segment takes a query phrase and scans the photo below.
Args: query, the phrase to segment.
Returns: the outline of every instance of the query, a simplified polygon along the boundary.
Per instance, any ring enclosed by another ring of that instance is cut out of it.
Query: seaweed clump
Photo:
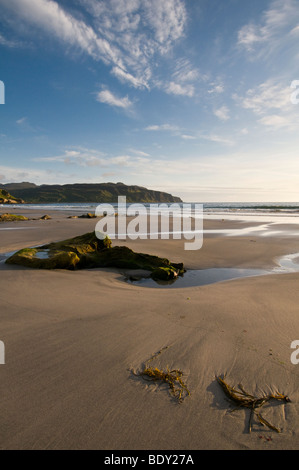
[[[238,385],[239,390],[233,387],[226,383],[224,379],[219,376],[215,378],[221,386],[223,390],[226,395],[232,402],[236,404],[237,409],[236,407],[233,411],[240,408],[246,408],[250,410],[250,415],[248,431],[251,432],[253,415],[255,414],[258,420],[262,425],[267,427],[279,433],[282,431],[278,428],[265,419],[258,410],[267,403],[271,401],[278,401],[284,403],[288,403],[291,401],[288,396],[284,395],[277,391],[275,394],[265,394],[260,397],[257,397],[246,392],[241,384]]]
[[[182,379],[183,373],[181,370],[177,369],[170,370],[167,365],[166,370],[160,370],[159,368],[150,366],[149,363],[154,360],[157,356],[161,354],[163,350],[169,347],[165,347],[153,356],[146,362],[144,367],[142,371],[137,373],[133,371],[134,376],[141,376],[144,380],[152,382],[159,382],[166,383],[169,387],[171,395],[177,399],[179,403],[183,403],[182,402],[186,396],[190,396],[190,392],[185,384]]]

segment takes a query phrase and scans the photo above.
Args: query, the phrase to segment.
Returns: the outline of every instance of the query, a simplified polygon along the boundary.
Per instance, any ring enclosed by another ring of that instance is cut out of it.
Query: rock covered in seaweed
[[[171,264],[168,259],[142,253],[137,253],[125,246],[118,246],[112,247],[112,243],[108,236],[102,239],[97,238],[93,231],[84,235],[58,242],[51,243],[40,247],[26,248],[17,252],[7,259],[5,263],[19,265],[39,269],[73,269],[96,268],[111,267],[123,269],[134,269],[150,271],[152,279],[159,280],[169,280],[176,279],[178,275],[182,275],[184,271],[183,264]]]
[[[30,220],[26,217],[21,215],[12,214],[8,213],[3,213],[5,214],[0,215],[0,222],[8,222],[21,221],[25,221]]]
[[[85,267],[83,262],[85,256],[90,255],[109,248],[111,245],[111,240],[107,237],[103,240],[98,240],[93,232],[87,234],[62,241],[48,244],[40,247],[26,248],[19,251],[14,254],[6,260],[6,264],[13,264],[40,269],[73,269],[83,267]]]
[[[38,269],[74,269],[80,260],[76,253],[71,251],[59,251],[51,252],[44,247],[40,249],[38,248],[26,248],[19,251],[6,260],[6,264],[11,264],[20,265],[26,267]]]

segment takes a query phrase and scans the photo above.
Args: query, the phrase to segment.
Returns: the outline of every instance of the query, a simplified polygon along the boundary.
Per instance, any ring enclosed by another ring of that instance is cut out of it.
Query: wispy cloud
[[[195,85],[201,78],[201,76],[198,69],[192,66],[192,65],[188,59],[177,59],[174,66],[171,76],[171,80],[155,80],[155,86],[165,91],[166,93],[174,95],[181,96],[193,97],[195,94]]]
[[[33,158],[32,161],[39,162],[48,162],[63,163],[67,165],[94,166],[107,166],[106,154],[97,150],[80,147],[70,148],[72,147],[66,149],[59,155],[50,156]]]
[[[111,106],[120,108],[127,109],[131,108],[133,106],[133,102],[128,98],[128,96],[123,97],[119,97],[113,94],[110,90],[106,89],[97,93],[96,96],[97,101],[107,104]]]
[[[50,184],[56,184],[60,181],[65,183],[67,179],[72,179],[73,175],[67,175],[58,171],[46,170],[40,170],[35,168],[25,167],[19,166],[18,168],[2,165],[4,166],[0,166],[1,181],[9,183],[13,182],[28,181],[33,182],[37,184],[43,184],[46,182]]]
[[[184,59],[180,58],[176,60],[174,70],[172,74],[173,80],[180,83],[193,82],[201,77],[199,70],[192,65],[188,59],[184,58]]]
[[[179,131],[179,127],[174,125],[169,124],[165,123],[167,124],[155,125],[150,125],[145,128],[146,131]]]
[[[13,22],[17,32],[19,23],[30,25],[30,33],[33,34],[36,29],[54,37],[66,46],[66,51],[70,52],[70,46],[75,50],[80,50],[96,60],[100,60],[111,67],[111,73],[121,81],[137,88],[150,88],[150,83],[153,73],[153,58],[158,55],[163,56],[184,36],[187,19],[185,4],[184,0],[149,0],[145,1],[135,0],[79,0],[73,1],[71,10],[67,10],[67,5],[54,0],[1,0],[2,7],[6,7],[6,11],[15,17]],[[11,46],[14,44],[0,36],[0,43]],[[178,94],[182,94],[182,89],[169,87]],[[190,70],[185,78],[191,79]],[[82,8],[77,10],[78,5]],[[178,83],[182,81],[182,76]],[[190,94],[190,89],[186,94]]]
[[[140,150],[134,149],[129,149],[130,152],[139,156],[144,157],[149,157],[150,155],[150,154]]]
[[[224,86],[220,84],[216,84],[212,83],[211,86],[213,87],[208,90],[208,94],[220,94],[224,92]]]
[[[194,86],[190,84],[182,84],[171,81],[164,86],[165,91],[169,94],[185,96],[191,97],[194,96]]]
[[[16,121],[17,124],[21,126],[25,124],[27,121],[27,117],[23,117],[19,119]]]
[[[285,116],[281,116],[276,114],[272,114],[272,115],[265,116],[260,119],[259,120],[260,123],[271,128],[275,130],[275,129],[286,128],[291,126],[292,130],[294,127],[294,122],[287,117]]]
[[[280,81],[269,79],[253,89],[248,90],[245,96],[241,97],[234,95],[233,96],[240,106],[253,112],[258,118],[259,123],[275,130],[281,128],[295,129],[296,127],[298,113],[296,113],[297,109],[291,102],[291,90],[290,85]]]
[[[150,72],[149,69],[144,71],[143,76],[139,76],[137,77],[128,72],[122,68],[118,66],[116,66],[112,68],[111,73],[118,78],[121,82],[126,83],[127,83],[135,88],[145,88],[149,89],[148,80],[150,76]]]
[[[271,110],[277,110],[284,111],[290,109],[291,107],[290,97],[291,93],[290,86],[286,86],[285,84],[275,82],[272,78],[261,84],[255,88],[248,90],[245,97],[243,97],[239,100],[244,108],[250,109],[254,111],[255,113],[260,115]]]
[[[31,161],[43,163],[61,163],[68,166],[71,165],[85,167],[95,167],[106,168],[115,166],[119,168],[124,167],[131,167],[135,165],[138,165],[142,162],[147,162],[148,161],[149,154],[141,151],[133,150],[128,154],[114,155],[108,154],[95,149],[80,147],[71,147],[64,149],[61,154],[57,155],[33,158]]]
[[[196,140],[196,137],[192,135],[186,134],[182,134],[181,137],[182,139],[187,140]]]
[[[291,35],[295,33],[298,26],[299,18],[298,0],[273,0],[270,5],[263,13],[259,21],[248,23],[241,28],[238,33],[238,45],[250,52],[254,52],[256,58],[266,55],[283,48],[292,40]]]
[[[27,116],[24,116],[16,120],[16,123],[19,129],[23,131],[32,132],[36,132],[37,129],[35,128],[31,125]]]
[[[94,29],[82,20],[77,19],[72,15],[64,10],[55,0],[3,0],[2,5],[13,11],[14,15],[49,34],[53,35],[65,44],[80,48],[80,49],[96,59],[100,59],[109,63],[121,63],[117,50],[104,38],[97,35]]]
[[[222,121],[226,121],[230,119],[229,113],[229,109],[225,105],[219,108],[214,111],[215,116],[221,120]]]
[[[2,33],[0,33],[0,45],[11,48],[23,47],[23,43],[21,41],[8,39],[9,38],[4,37]]]
[[[230,146],[234,146],[236,142],[232,139],[228,137],[224,137],[216,134],[200,134],[200,138],[213,142]]]

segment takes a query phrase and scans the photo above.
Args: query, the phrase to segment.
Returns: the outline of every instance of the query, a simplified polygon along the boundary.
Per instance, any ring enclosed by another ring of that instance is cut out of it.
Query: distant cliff
[[[13,192],[16,198],[20,198],[28,203],[85,203],[89,202],[98,203],[112,203],[118,201],[118,196],[125,196],[128,203],[136,202],[145,203],[167,203],[182,202],[180,198],[164,192],[150,190],[146,188],[138,186],[128,186],[122,183],[77,184],[55,185],[42,185],[38,186],[32,183],[9,183],[11,184],[0,185],[4,190]]]

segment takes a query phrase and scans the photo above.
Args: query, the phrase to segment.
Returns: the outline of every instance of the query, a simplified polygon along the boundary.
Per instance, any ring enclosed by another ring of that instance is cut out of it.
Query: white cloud
[[[149,0],[145,1],[133,0],[76,0],[85,9],[76,14],[76,1],[71,12],[54,0],[3,0],[3,5],[14,14],[14,23],[17,29],[18,22],[16,18],[55,37],[65,45],[68,52],[80,50],[97,60],[103,61],[110,69],[111,73],[121,82],[137,89],[150,89],[157,86],[169,95],[193,97],[195,93],[194,83],[199,77],[199,72],[186,58],[177,60],[173,71],[168,78],[157,80],[157,59],[171,50],[178,40],[184,37],[187,20],[187,13],[184,0]],[[111,92],[103,91],[98,95],[99,101],[127,109],[132,104],[128,98],[118,99],[112,96]],[[84,13],[88,13],[88,19],[85,19]],[[34,33],[34,28],[30,28],[30,32]]]
[[[162,0],[148,0],[144,3],[145,13],[148,23],[153,30],[156,41],[160,44],[161,48],[160,47],[161,52],[166,52],[174,41],[182,37],[184,30],[187,17],[184,3],[180,0]]]
[[[29,167],[25,168],[18,166],[19,167],[4,166],[0,166],[0,171],[2,178],[3,183],[7,183],[24,181],[28,181],[33,182],[37,184],[42,184],[46,183],[53,184],[58,184],[61,180],[61,182],[65,182],[70,177],[69,173],[68,175],[63,174],[59,171],[39,170]]]
[[[153,74],[154,58],[169,51],[184,35],[187,19],[187,15],[184,0],[145,0],[81,0],[72,1],[72,11],[67,11],[67,5],[63,6],[56,0],[1,0],[2,4],[12,16],[16,31],[20,23],[30,25],[30,33],[34,35],[34,27],[39,29],[56,38],[66,45],[66,51],[80,50],[97,60],[101,60],[111,68],[111,73],[121,81],[137,88],[150,88]],[[181,80],[195,78],[196,72],[189,67],[185,72],[185,79],[181,74]],[[78,3],[84,8],[79,11],[75,11]],[[191,94],[190,89],[183,94]],[[177,93],[181,90],[176,88]]]
[[[23,45],[20,41],[8,39],[3,36],[4,35],[0,33],[0,45],[5,46],[11,48],[21,47]]]
[[[63,163],[69,165],[71,164],[83,166],[107,166],[107,161],[106,156],[104,153],[97,150],[80,147],[71,148],[64,150],[63,154],[53,156],[32,158],[32,160],[36,162],[58,162]]]
[[[201,134],[203,135],[200,135],[201,138],[209,141],[218,143],[226,145],[231,146],[235,145],[235,141],[226,137],[220,136],[215,134],[211,134],[205,135]]]
[[[295,35],[299,34],[299,24],[293,28],[290,33],[291,34]]]
[[[177,126],[168,124],[163,124],[161,125],[151,125],[146,127],[145,130],[148,131],[178,131],[179,129]]]
[[[106,89],[99,92],[97,93],[96,98],[99,102],[107,104],[111,106],[127,109],[132,107],[133,103],[127,96],[120,98],[113,94],[110,90]]]
[[[251,110],[255,115],[259,117],[258,121],[259,123],[275,130],[281,128],[295,129],[298,115],[296,106],[293,105],[290,100],[292,91],[289,84],[287,85],[283,82],[277,81],[270,79],[255,88],[249,89],[244,97],[240,97],[236,95],[233,96],[236,101],[245,109]]]
[[[180,83],[191,82],[195,80],[198,80],[201,76],[198,69],[194,67],[193,66],[187,58],[180,58],[175,61],[174,67],[174,71],[172,73],[173,80]]]
[[[112,68],[111,73],[117,77],[121,82],[129,83],[131,85],[136,88],[149,88],[148,83],[148,79],[150,76],[150,71],[145,69],[144,73],[144,77],[136,77],[133,75],[127,72],[123,69],[117,66],[116,66]]]
[[[229,114],[229,110],[226,106],[222,106],[222,107],[214,111],[215,116],[219,118],[220,120],[225,121],[229,120],[230,118]]]
[[[220,94],[224,92],[224,86],[222,85],[217,84],[219,85],[210,84],[212,85],[212,88],[208,90],[208,93],[211,94]]]
[[[277,129],[290,126],[290,123],[293,126],[294,123],[290,121],[287,117],[274,114],[272,115],[265,116],[258,121],[259,122],[264,125],[272,128]]]
[[[19,119],[15,122],[19,125],[23,125],[27,120],[27,117],[23,117]]]
[[[247,24],[249,25],[246,25],[239,31],[238,36],[238,43],[243,46],[249,51],[253,51],[253,47],[256,43],[261,42],[267,39],[268,39],[268,37],[263,35],[261,35],[261,33],[258,29],[258,27],[252,24]]]
[[[241,135],[247,135],[249,132],[247,128],[243,128],[240,132]]]
[[[273,0],[270,4],[269,8],[264,11],[259,22],[252,22],[243,26],[238,33],[238,44],[249,52],[254,52],[256,57],[260,57],[265,54],[270,54],[274,51],[286,46],[290,40],[290,36],[296,32],[299,20],[299,12],[297,0]]]
[[[195,136],[186,134],[182,134],[181,137],[182,139],[187,140],[195,140],[196,138]]]
[[[18,124],[19,129],[23,131],[24,132],[36,132],[37,129],[36,129],[31,125],[27,116],[25,116],[17,120],[16,121],[17,126]]]
[[[96,59],[100,59],[106,62],[122,65],[118,52],[106,39],[97,35],[92,27],[68,13],[55,1],[51,0],[3,0],[2,4],[14,12],[14,14],[20,17],[28,23],[33,25],[55,36],[63,42],[69,45],[78,47]]]
[[[108,155],[98,150],[81,147],[71,147],[66,149],[59,155],[50,156],[33,158],[31,161],[47,163],[61,163],[65,165],[71,165],[83,167],[95,167],[106,168],[115,166],[119,168],[122,167],[129,167],[150,161],[147,157],[150,155],[142,151],[132,149],[131,152],[134,156],[129,154],[119,155]]]
[[[180,96],[184,96],[193,97],[195,94],[195,84],[202,78],[197,68],[193,67],[188,59],[184,58],[185,59],[176,59],[173,70],[171,74],[171,80],[155,80],[155,86],[165,91],[166,93]]]
[[[165,91],[169,94],[180,95],[184,96],[193,97],[194,93],[194,86],[190,84],[182,84],[171,81],[170,83],[166,84],[165,85]]]
[[[141,157],[148,157],[151,155],[143,151],[134,149],[129,149],[129,151]]]
[[[291,108],[290,98],[291,94],[290,85],[286,86],[286,85],[282,83],[278,83],[271,79],[261,84],[257,87],[253,89],[248,90],[245,97],[240,100],[244,108],[251,109],[257,114],[262,114],[272,109],[278,109],[282,111],[286,110]]]

